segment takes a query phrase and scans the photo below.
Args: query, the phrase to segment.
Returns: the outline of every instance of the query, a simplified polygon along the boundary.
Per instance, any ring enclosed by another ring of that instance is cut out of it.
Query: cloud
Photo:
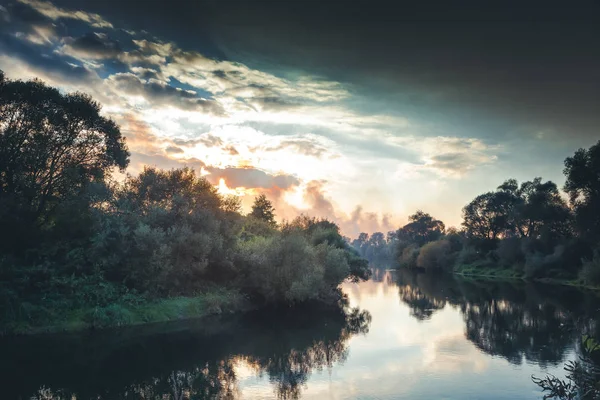
[[[16,37],[0,33],[0,52],[18,59],[28,64],[38,71],[39,76],[44,76],[57,77],[62,81],[75,81],[92,83],[98,81],[98,76],[92,71],[84,66],[67,62],[52,52],[47,52],[45,48],[37,44],[21,40]]]
[[[113,27],[111,23],[103,19],[100,15],[79,10],[68,10],[57,7],[49,2],[37,0],[18,0],[19,2],[27,5],[41,14],[53,20],[67,19],[78,20],[85,22],[94,27],[101,28],[111,28]]]
[[[105,59],[113,59],[118,57],[123,52],[118,41],[110,39],[107,34],[90,32],[78,38],[69,40],[63,47],[61,50],[66,54],[76,58]]]
[[[184,150],[178,147],[174,146],[169,146],[167,147],[166,147],[165,151],[170,154],[179,154],[184,153]]]
[[[330,150],[320,143],[318,139],[314,136],[283,139],[278,145],[261,149],[263,151],[277,151],[287,149],[294,151],[297,153],[312,157],[320,158],[330,153]]]
[[[291,175],[281,174],[273,175],[255,168],[241,168],[233,167],[219,168],[207,166],[206,170],[211,173],[207,177],[210,181],[216,184],[221,178],[225,179],[228,186],[234,188],[238,187],[267,189],[272,188],[278,188],[284,190],[288,189],[293,186],[301,183],[297,178]]]
[[[498,159],[496,153],[500,151],[501,147],[497,145],[489,145],[479,139],[471,138],[445,137],[419,138],[409,137],[395,138],[391,139],[395,144],[406,147],[420,155],[420,162],[401,162],[397,173],[404,179],[411,179],[419,177],[421,172],[431,172],[441,177],[452,178],[461,178],[470,171],[480,166],[492,163]]]
[[[200,98],[196,93],[171,86],[161,81],[151,79],[147,81],[143,81],[138,77],[131,73],[118,73],[110,76],[107,80],[114,90],[125,95],[140,96],[153,105],[166,105],[190,111],[196,111],[208,114],[217,115],[223,115],[224,111],[220,104],[216,101]]]
[[[209,133],[203,133],[197,137],[188,139],[176,138],[172,139],[174,143],[180,146],[189,147],[193,147],[199,144],[209,148],[212,147],[223,146],[223,140],[219,137]]]

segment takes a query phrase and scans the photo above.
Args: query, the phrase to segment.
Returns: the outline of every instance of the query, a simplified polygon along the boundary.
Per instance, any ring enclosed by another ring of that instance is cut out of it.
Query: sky
[[[580,1],[568,6],[566,2],[466,2],[452,5],[325,1],[283,1],[85,0],[0,0],[0,67],[10,79],[40,78],[64,91],[85,91],[103,105],[103,113],[119,123],[131,153],[129,174],[136,174],[147,165],[163,168],[191,167],[215,184],[222,194],[240,196],[246,212],[257,194],[264,193],[273,201],[278,220],[290,219],[301,213],[336,220],[345,235],[396,229],[406,223],[408,215],[420,208],[451,226],[460,226],[462,207],[479,194],[497,188],[505,179],[530,180],[539,176],[563,186],[563,160],[577,149],[590,146],[600,139],[600,3]]]

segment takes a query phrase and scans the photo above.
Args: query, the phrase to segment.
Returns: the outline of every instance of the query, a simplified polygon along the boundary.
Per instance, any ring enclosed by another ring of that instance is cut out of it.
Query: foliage
[[[453,258],[450,252],[451,246],[449,241],[445,240],[440,240],[438,241],[428,243],[421,248],[417,258],[416,263],[419,268],[423,268],[427,270],[433,270],[437,269],[441,270],[445,269],[451,271],[453,266]]]
[[[593,258],[585,260],[583,263],[582,268],[580,273],[580,277],[585,284],[589,285],[596,286],[600,285],[600,249],[596,249],[594,253]]]
[[[365,233],[361,233],[358,238],[351,241],[351,245],[357,251],[359,255],[375,265],[379,265],[388,266],[395,262],[397,246],[396,232],[388,232],[386,236],[381,232],[376,232],[371,235]]]
[[[414,214],[409,217],[409,223],[396,232],[396,239],[401,243],[410,243],[422,246],[429,242],[437,240],[442,236],[445,230],[445,226],[443,222],[434,218],[430,215],[419,210]]]
[[[599,219],[596,210],[600,208],[600,142],[588,149],[581,149],[565,160],[566,191],[569,196],[571,208],[567,204],[555,183],[538,177],[520,184],[514,179],[508,179],[495,190],[479,195],[463,208],[462,230],[451,229],[445,231],[443,223],[420,211],[410,217],[412,222],[401,228],[393,235],[387,235],[394,239],[399,266],[406,268],[439,268],[442,264],[448,266],[454,261],[451,269],[463,273],[518,277],[529,279],[550,279],[575,281],[578,276],[583,284],[596,287],[600,281],[599,256],[592,251],[600,240]],[[373,247],[367,234],[362,234],[352,243],[365,254]],[[374,242],[379,244],[379,234]]]
[[[252,217],[265,222],[269,225],[275,227],[276,225],[274,210],[272,203],[268,200],[264,194],[260,194],[260,195],[256,197],[250,215]]]
[[[582,354],[578,361],[568,361],[564,368],[567,373],[566,380],[562,380],[552,375],[548,375],[544,378],[540,378],[532,377],[533,381],[543,389],[544,395],[544,400],[550,399],[569,400],[581,399],[582,400],[596,400],[600,399],[600,368],[594,358],[600,351],[600,344],[591,337],[583,336],[581,346]]]
[[[400,267],[405,268],[417,268],[417,261],[419,254],[420,249],[416,244],[411,244],[404,248],[400,256],[399,263]]]
[[[112,121],[100,116],[100,105],[83,93],[63,94],[38,80],[24,82],[5,79],[3,73],[0,77],[0,219],[3,223],[0,232],[0,249],[15,251],[24,251],[36,241],[58,239],[51,231],[62,222],[56,219],[65,214],[65,206],[75,206],[78,212],[85,216],[88,206],[95,201],[92,183],[103,184],[111,169],[116,166],[122,170],[128,165],[128,151],[118,126]]]
[[[570,203],[575,210],[576,220],[576,226],[579,232],[589,238],[592,242],[600,240],[600,201],[600,141],[588,149],[578,149],[573,156],[566,159],[564,163],[565,166],[564,171],[566,178],[564,189],[569,196]]]
[[[263,194],[256,197],[250,216],[240,215],[240,198],[221,196],[209,181],[188,168],[165,170],[147,167],[137,176],[128,175],[120,182],[112,180],[111,171],[116,168],[123,170],[128,164],[128,151],[117,124],[99,115],[100,106],[85,94],[63,94],[39,81],[9,81],[0,73],[0,255],[0,325],[26,331],[55,324],[72,327],[121,325],[147,320],[171,319],[176,314],[183,318],[208,312],[220,312],[222,301],[207,294],[221,290],[265,303],[296,303],[311,300],[334,302],[339,299],[338,285],[345,279],[363,279],[368,277],[367,263],[346,243],[335,223],[303,216],[280,228],[276,225],[274,207]],[[163,310],[162,316],[153,314],[153,306]],[[68,316],[69,322],[62,322],[62,316]]]

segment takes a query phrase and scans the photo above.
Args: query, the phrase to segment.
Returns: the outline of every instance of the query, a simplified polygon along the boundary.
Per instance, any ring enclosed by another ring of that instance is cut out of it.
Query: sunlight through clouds
[[[18,36],[2,40],[6,55],[0,57],[4,71],[13,78],[40,77],[66,91],[80,90],[89,93],[103,104],[105,113],[121,124],[132,152],[131,172],[139,171],[145,164],[171,168],[185,165],[203,171],[222,192],[267,193],[279,206],[278,218],[291,218],[296,211],[337,219],[349,233],[359,229],[388,229],[389,214],[394,214],[398,224],[408,213],[405,191],[418,193],[429,190],[442,180],[465,177],[477,166],[495,163],[500,148],[479,139],[429,135],[426,122],[408,119],[399,113],[363,112],[357,105],[369,100],[357,95],[351,85],[305,73],[282,76],[230,60],[212,58],[197,51],[182,48],[176,43],[155,38],[152,33],[118,29],[101,15],[80,10],[68,10],[40,0],[19,0],[21,7],[9,7],[1,11],[9,23],[0,32],[17,31]],[[296,181],[291,186],[277,187],[277,176],[290,176]],[[24,17],[22,6],[38,14],[35,24]],[[87,25],[87,31],[67,29],[75,21]],[[271,176],[272,187],[263,182],[256,186],[258,177]],[[243,176],[249,182],[236,181]]]

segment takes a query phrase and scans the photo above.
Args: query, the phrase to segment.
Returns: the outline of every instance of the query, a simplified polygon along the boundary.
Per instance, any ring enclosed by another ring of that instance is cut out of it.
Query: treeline
[[[367,263],[343,240],[337,225],[329,221],[302,216],[279,225],[275,221],[273,207],[264,195],[257,197],[249,215],[241,215],[239,198],[221,196],[210,182],[186,168],[167,171],[148,167],[138,175],[115,180],[114,170],[126,171],[129,155],[125,140],[116,124],[100,115],[100,105],[83,93],[64,94],[38,80],[26,82],[6,79],[0,70],[0,321],[5,330],[22,330],[70,318],[65,324],[97,326],[170,318],[154,314],[145,304],[162,299],[174,299],[162,312],[181,316],[198,314],[202,308],[234,308],[244,299],[257,304],[336,300],[338,296],[337,287],[347,277],[358,279],[368,277]],[[183,296],[202,301],[182,301]]]
[[[409,217],[409,223],[394,232],[367,234],[363,233],[351,243],[361,255],[376,263],[396,264],[403,268],[414,268],[451,271],[469,274],[499,275],[534,279],[547,278],[561,280],[576,280],[587,285],[600,285],[600,141],[588,149],[580,149],[564,161],[566,181],[563,195],[555,183],[538,178],[519,184],[515,179],[510,179],[501,184],[496,190],[479,195],[462,209],[463,221],[460,229],[446,228],[443,222],[420,210]]]

